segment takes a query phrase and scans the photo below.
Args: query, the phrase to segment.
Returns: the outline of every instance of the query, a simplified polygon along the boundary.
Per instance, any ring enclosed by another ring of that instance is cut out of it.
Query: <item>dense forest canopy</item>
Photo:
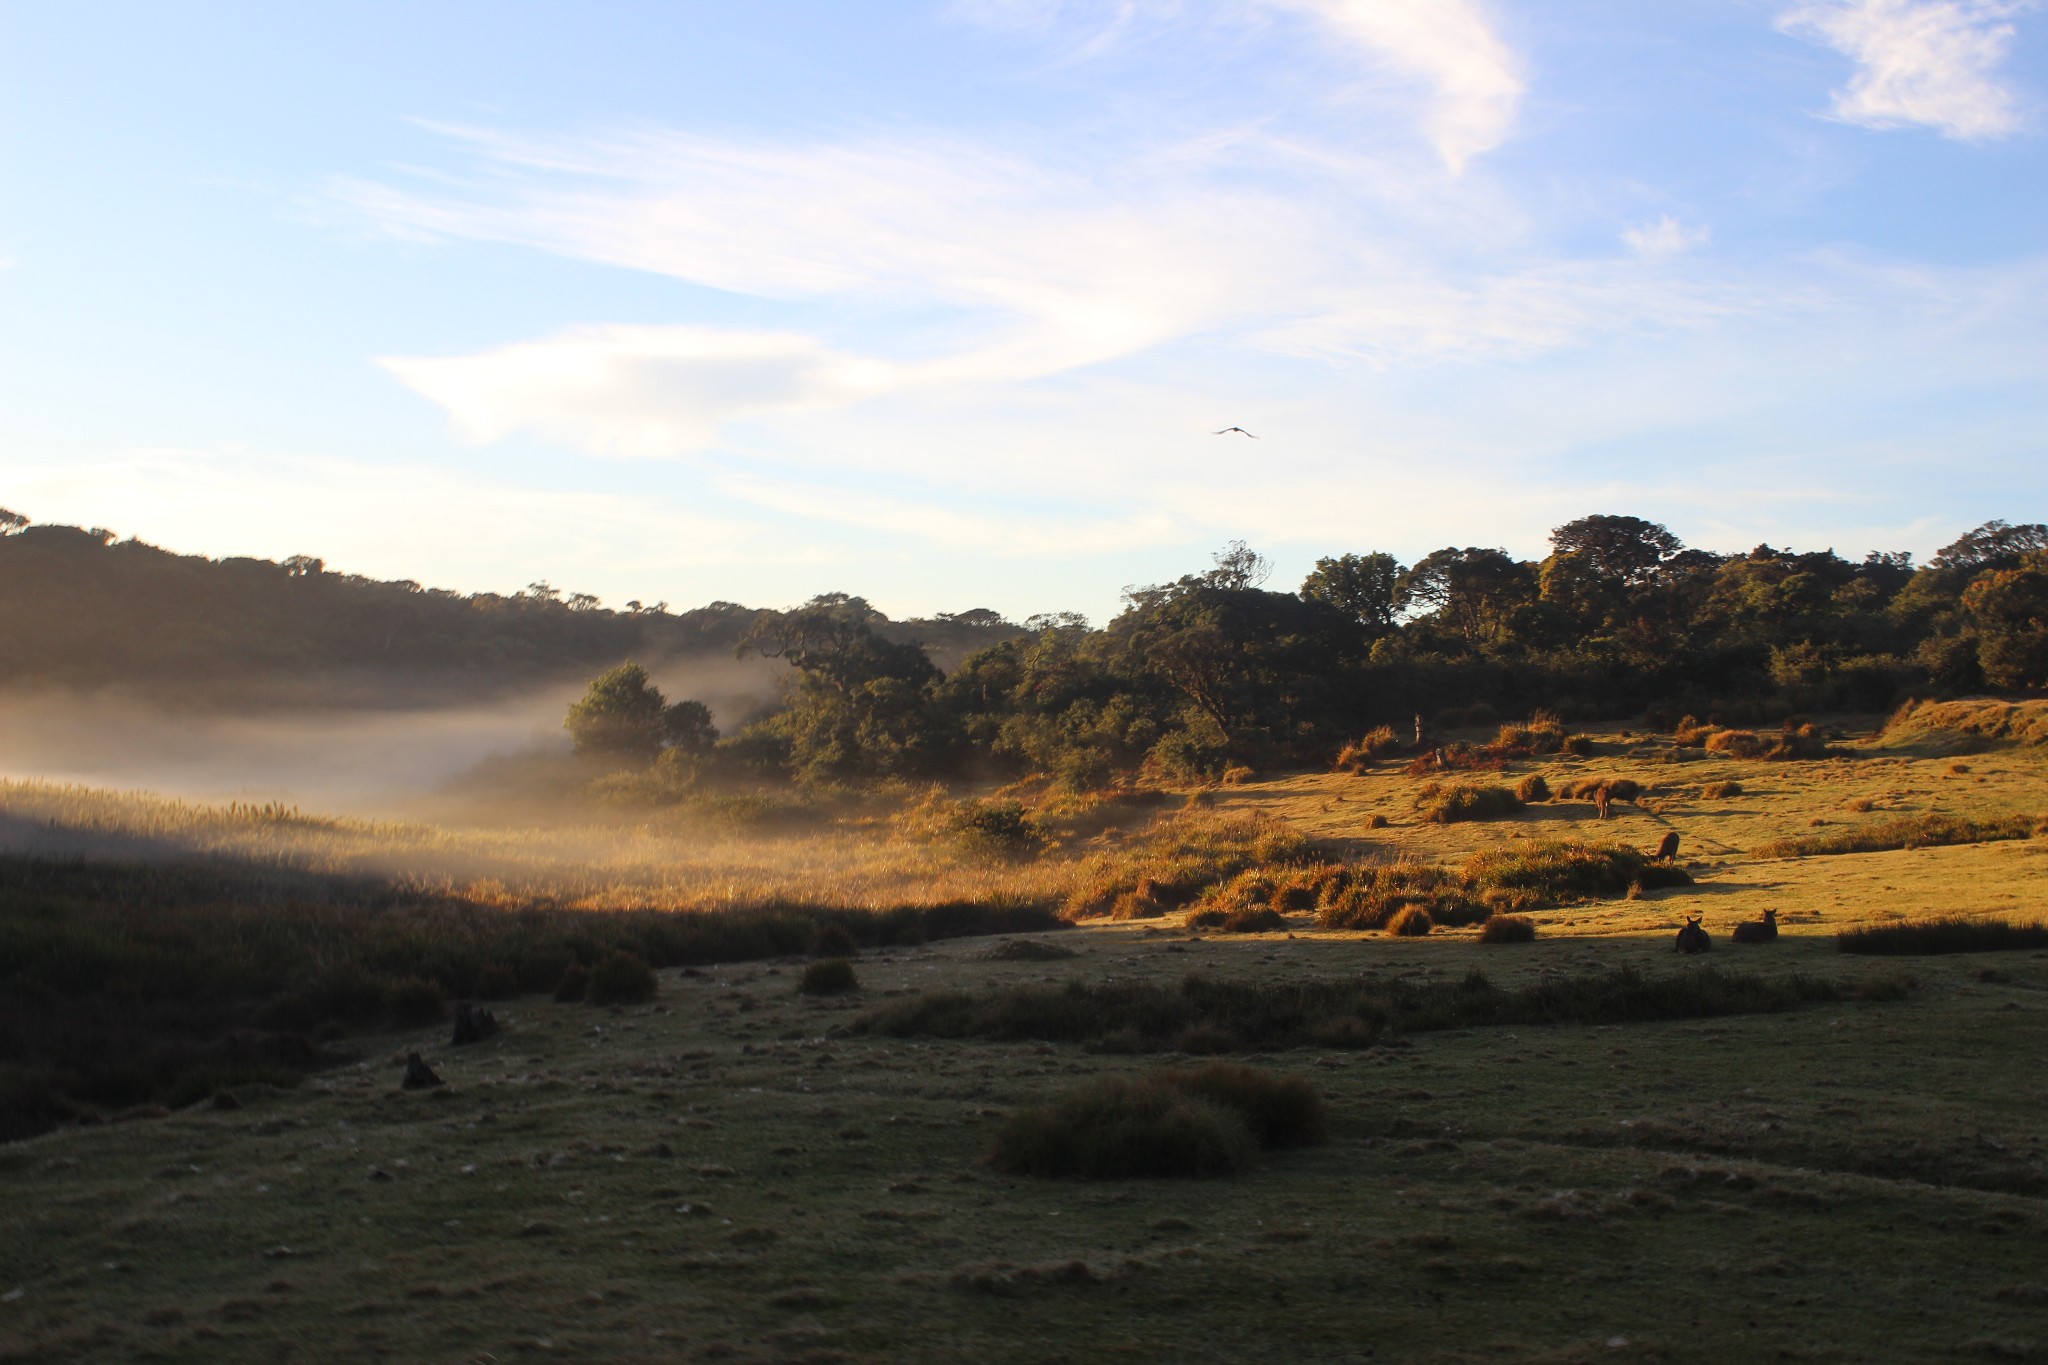
[[[0,683],[245,689],[254,680],[355,673],[474,693],[608,669],[578,712],[579,742],[633,762],[664,763],[672,784],[721,774],[837,783],[896,777],[1046,773],[1082,786],[1143,768],[1177,776],[1212,775],[1231,765],[1323,761],[1348,738],[1380,724],[1451,724],[1546,708],[1570,716],[1694,713],[1752,722],[1815,710],[1882,710],[1905,695],[2048,689],[2048,525],[1990,522],[1961,536],[1921,568],[1904,551],[1847,558],[1762,545],[1733,555],[1686,547],[1665,527],[1636,517],[1595,514],[1556,528],[1546,558],[1525,562],[1496,547],[1446,547],[1405,566],[1381,551],[1322,558],[1296,592],[1269,587],[1270,564],[1241,542],[1225,548],[1208,569],[1126,591],[1123,611],[1099,629],[1067,612],[1013,624],[989,610],[894,623],[860,597],[831,592],[789,611],[759,611],[724,602],[680,613],[634,603],[622,612],[539,583],[514,596],[458,594],[331,573],[317,560],[210,560],[9,515],[0,518],[0,629],[10,641]],[[702,710],[667,699],[623,663],[713,650],[785,660],[793,670],[784,703],[767,717],[719,739]]]

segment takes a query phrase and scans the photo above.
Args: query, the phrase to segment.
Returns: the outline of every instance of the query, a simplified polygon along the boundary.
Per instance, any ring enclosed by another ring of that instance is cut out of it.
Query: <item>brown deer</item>
[[[1732,931],[1733,942],[1748,944],[1773,942],[1779,937],[1775,909],[1763,910],[1761,920],[1736,924]]]
[[[1711,948],[1711,939],[1702,927],[1700,917],[1688,917],[1686,924],[1678,933],[1676,939],[1676,951],[1683,954],[1694,955],[1708,952]]]
[[[1681,838],[1677,831],[1669,831],[1664,835],[1654,856],[1655,861],[1669,862],[1675,860]]]

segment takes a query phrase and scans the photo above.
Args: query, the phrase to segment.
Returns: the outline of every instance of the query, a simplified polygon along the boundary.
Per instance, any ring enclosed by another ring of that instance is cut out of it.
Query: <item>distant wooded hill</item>
[[[660,607],[610,611],[583,594],[565,595],[541,583],[518,595],[464,594],[328,571],[321,561],[298,556],[283,562],[176,554],[148,544],[69,526],[20,524],[0,530],[0,689],[126,689],[180,704],[424,704],[477,698],[546,682],[582,678],[627,658],[655,662],[710,653],[729,657],[760,612],[728,601],[676,613]],[[895,622],[876,616],[878,633],[925,644],[935,657],[950,659],[1021,632],[991,611],[976,611],[939,619]]]

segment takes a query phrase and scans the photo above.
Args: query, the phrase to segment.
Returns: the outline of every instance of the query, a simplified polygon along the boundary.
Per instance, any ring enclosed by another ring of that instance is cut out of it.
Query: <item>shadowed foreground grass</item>
[[[1042,930],[1062,925],[1047,906],[1005,901],[904,906],[881,912],[771,903],[714,911],[584,911],[533,904],[513,909],[377,881],[216,862],[140,865],[0,856],[0,1140],[31,1134],[61,1120],[146,1103],[183,1103],[239,1081],[281,1082],[337,1059],[319,1047],[348,1031],[439,1019],[444,998],[496,999],[552,990],[573,970],[591,971],[593,1005],[647,998],[653,989],[621,961],[668,969],[802,954],[827,930],[859,946],[902,945],[965,935]]]

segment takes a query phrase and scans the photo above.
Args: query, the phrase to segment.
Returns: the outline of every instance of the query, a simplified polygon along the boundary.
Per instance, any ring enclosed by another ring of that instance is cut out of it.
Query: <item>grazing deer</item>
[[[1686,924],[1678,933],[1676,939],[1676,951],[1690,956],[1711,951],[1711,939],[1701,926],[1700,917],[1689,917]]]
[[[1739,943],[1764,943],[1776,941],[1778,934],[1775,909],[1766,909],[1760,921],[1737,923],[1732,930],[1732,941]]]
[[[1654,856],[1656,861],[1668,862],[1675,860],[1681,838],[1677,831],[1670,831],[1664,835]]]

